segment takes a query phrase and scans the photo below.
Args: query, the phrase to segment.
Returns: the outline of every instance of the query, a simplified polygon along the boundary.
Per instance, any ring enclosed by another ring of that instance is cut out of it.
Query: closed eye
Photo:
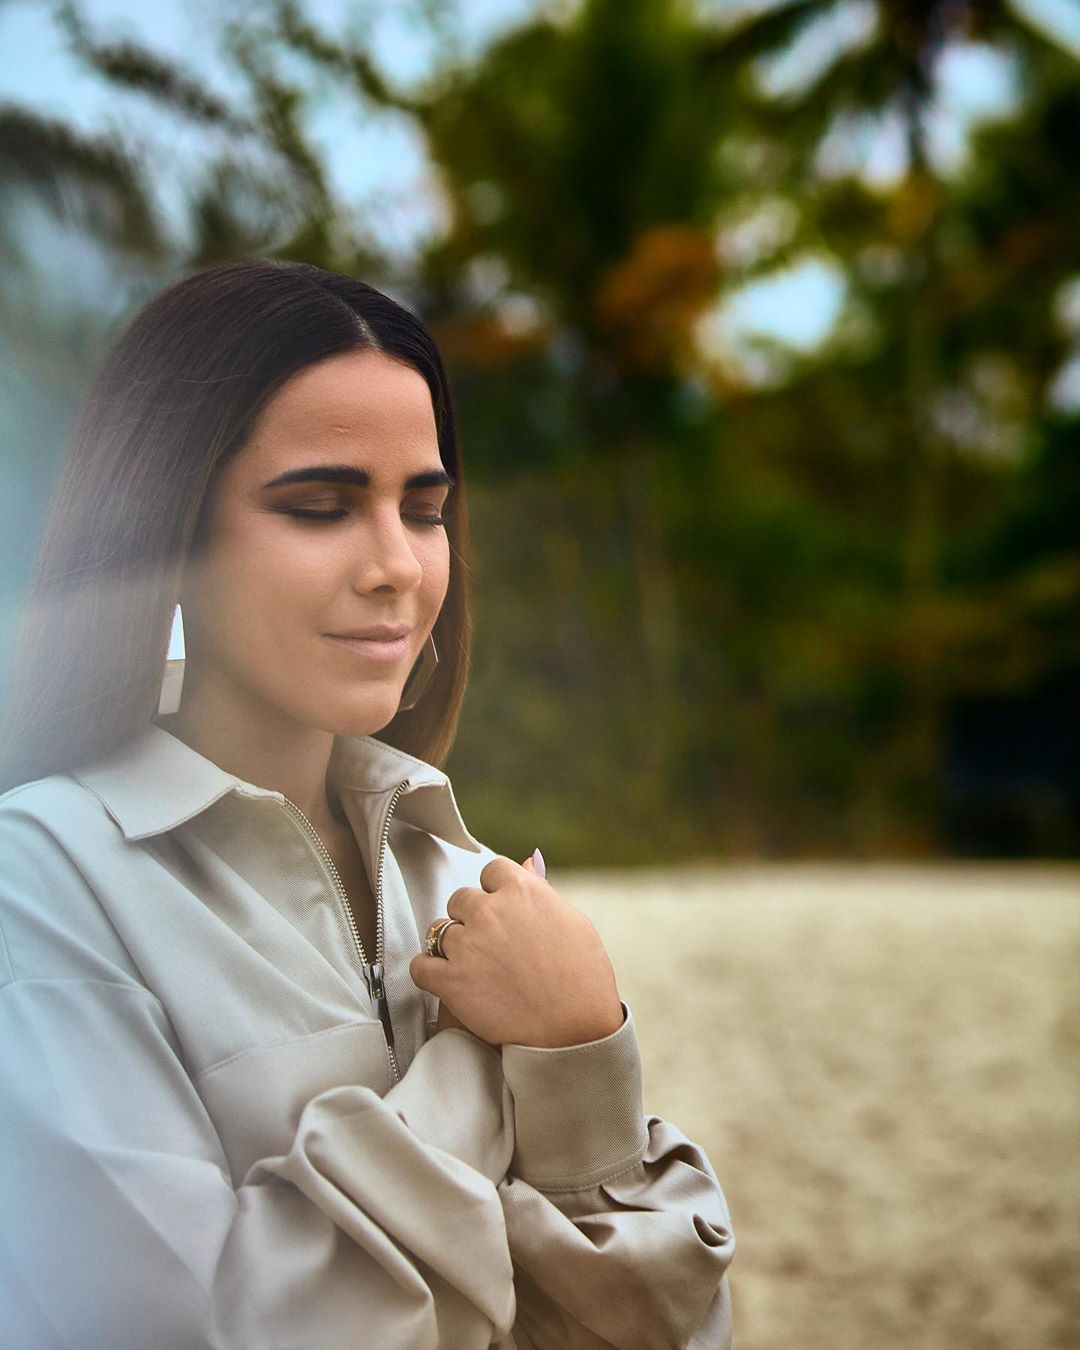
[[[327,511],[323,511],[296,507],[286,509],[285,513],[300,519],[327,521],[340,519],[348,513],[344,508]]]
[[[325,522],[340,520],[348,514],[347,509],[342,508],[326,511],[319,511],[308,508],[286,508],[285,513],[298,519]],[[402,512],[403,518],[413,523],[434,527],[443,526],[447,523],[445,517],[437,512],[431,514],[415,512]]]

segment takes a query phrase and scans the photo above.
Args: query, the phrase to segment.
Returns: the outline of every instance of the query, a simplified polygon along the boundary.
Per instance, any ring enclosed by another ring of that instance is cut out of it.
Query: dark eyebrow
[[[371,474],[365,470],[346,465],[319,465],[287,471],[262,485],[264,489],[304,482],[350,483],[363,487],[371,486]],[[433,471],[413,475],[405,480],[404,487],[408,489],[444,486],[451,487],[455,486],[453,478],[444,471]]]

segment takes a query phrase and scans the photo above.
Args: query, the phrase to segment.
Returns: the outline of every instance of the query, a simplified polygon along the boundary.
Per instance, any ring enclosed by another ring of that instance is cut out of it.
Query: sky
[[[64,49],[63,38],[39,0],[4,0],[0,5],[0,99],[11,99],[90,130],[121,129],[152,154],[167,143],[170,156],[187,167],[198,163],[202,132],[177,133],[175,122],[134,95],[119,97],[83,69]],[[385,114],[363,120],[349,98],[328,98],[313,114],[311,126],[344,200],[363,203],[381,245],[403,259],[420,238],[439,227],[439,196],[419,135],[404,116]],[[797,350],[811,349],[829,333],[843,304],[840,270],[826,257],[809,256],[728,296],[705,327],[714,340],[738,347],[760,335],[779,340]],[[133,38],[185,61],[225,95],[244,88],[214,47],[213,32],[221,14],[250,10],[237,0],[151,0],[83,0],[82,9],[98,35]],[[966,131],[981,120],[1006,113],[1015,96],[1015,76],[1008,57],[980,43],[954,47],[942,62],[940,86],[930,120],[933,153],[945,173],[962,168]],[[372,34],[375,54],[389,76],[405,84],[423,77],[432,56],[419,28],[408,19],[415,6],[403,0],[393,4],[346,0],[306,0],[306,11],[330,32],[343,33],[358,14],[380,12]],[[837,46],[857,46],[873,33],[873,0],[839,0],[829,18],[805,32],[789,54],[756,72],[765,89],[781,93],[812,77]],[[888,125],[871,133],[844,136],[823,147],[823,168],[842,173],[855,156],[867,181],[886,184],[903,170],[900,128]],[[472,52],[534,12],[537,0],[460,0],[462,46]],[[1080,55],[1080,0],[1011,0],[1016,11]],[[181,174],[162,178],[162,206],[169,218],[182,221]],[[764,8],[769,0],[701,0],[703,8],[724,18],[738,8]]]

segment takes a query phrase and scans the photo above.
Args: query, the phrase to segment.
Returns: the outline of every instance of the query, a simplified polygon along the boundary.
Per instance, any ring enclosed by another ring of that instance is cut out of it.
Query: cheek
[[[430,557],[425,560],[425,591],[431,611],[432,620],[436,617],[445,599],[449,584],[450,562],[450,548],[448,536],[441,530]]]
[[[239,513],[223,524],[208,581],[205,598],[219,640],[249,661],[263,660],[268,646],[280,653],[308,641],[325,616],[340,611],[340,591],[351,584],[356,544],[330,529],[321,534],[316,527],[284,537],[276,522]],[[450,572],[450,540],[444,529],[413,537],[413,550],[422,570],[422,580],[409,608],[418,611],[429,628],[434,623],[447,595]]]
[[[317,540],[290,540],[287,547],[278,532],[266,531],[247,522],[237,523],[229,538],[229,546],[217,555],[210,591],[215,616],[221,620],[219,630],[235,636],[249,650],[261,637],[284,642],[303,630],[302,617],[323,604],[333,573],[325,548],[319,548]]]

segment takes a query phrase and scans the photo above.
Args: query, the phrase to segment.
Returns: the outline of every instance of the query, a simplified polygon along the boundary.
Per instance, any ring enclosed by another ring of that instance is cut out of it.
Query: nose
[[[395,505],[373,512],[361,546],[359,559],[354,571],[355,588],[362,592],[404,593],[418,588],[423,577],[423,567],[416,552],[406,524]]]

